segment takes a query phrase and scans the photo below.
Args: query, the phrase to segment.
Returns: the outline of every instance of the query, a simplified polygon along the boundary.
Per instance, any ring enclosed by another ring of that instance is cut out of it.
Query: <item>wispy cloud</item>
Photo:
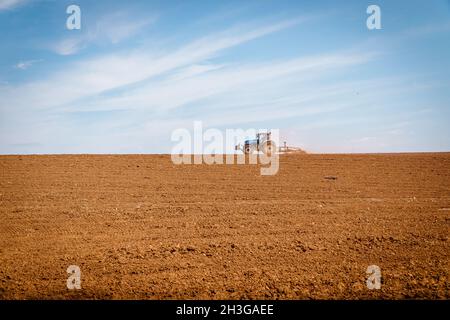
[[[419,37],[428,36],[426,35],[441,33],[450,32],[450,21],[447,21],[443,22],[429,24],[411,27],[404,31],[403,31],[402,35],[406,37]]]
[[[61,55],[70,55],[74,54],[78,52],[86,45],[86,41],[81,37],[73,37],[71,38],[67,38],[60,41],[52,45],[52,50],[58,54]]]
[[[28,1],[29,0],[0,0],[0,11],[5,10],[12,9],[19,6]]]
[[[17,87],[8,87],[0,90],[0,94],[5,98],[0,103],[0,107],[13,104],[17,108],[33,106],[38,109],[60,107],[74,101],[89,97],[107,91],[130,85],[183,67],[191,68],[190,72],[184,69],[184,73],[206,71],[193,66],[212,58],[223,50],[236,46],[295,25],[299,20],[288,20],[264,26],[248,31],[235,28],[196,40],[170,52],[166,52],[155,54],[147,53],[145,48],[126,53],[113,53],[73,63],[60,72],[56,72],[50,75],[44,80],[24,84]],[[18,92],[27,92],[26,97]],[[295,66],[286,66],[283,68],[291,68]],[[237,74],[231,75],[236,78]]]
[[[99,18],[94,22],[90,24],[86,23],[82,25],[81,33],[75,35],[69,34],[63,39],[51,45],[51,49],[55,52],[61,55],[72,55],[82,50],[90,45],[98,45],[103,43],[116,44],[138,34],[145,27],[147,27],[157,20],[156,16],[141,18],[133,18],[133,15],[125,12],[117,12],[113,13],[107,14]]]
[[[227,67],[211,67],[208,72],[197,73],[195,77],[184,77],[185,74],[190,72],[192,66],[178,70],[166,79],[160,79],[141,86],[134,90],[129,90],[124,94],[110,98],[104,97],[97,99],[93,98],[88,102],[84,103],[84,108],[93,108],[93,110],[107,110],[127,108],[133,109],[170,110],[193,102],[240,88],[250,88],[255,85],[259,85],[285,78],[295,76],[296,81],[312,79],[322,73],[329,74],[339,68],[349,67],[368,62],[372,59],[372,54],[350,54],[346,53],[299,58],[286,61],[269,61],[263,64],[247,65],[231,65]]]
[[[14,67],[18,69],[25,70],[29,68],[34,64],[43,60],[29,60],[27,61],[22,61],[16,64]]]
[[[107,39],[114,44],[121,42],[121,41],[137,34],[144,28],[154,23],[157,19],[157,15],[143,18],[133,18],[132,15],[121,11],[122,12],[117,12],[104,16],[96,22],[95,29],[89,32],[90,41],[95,41],[102,37]]]

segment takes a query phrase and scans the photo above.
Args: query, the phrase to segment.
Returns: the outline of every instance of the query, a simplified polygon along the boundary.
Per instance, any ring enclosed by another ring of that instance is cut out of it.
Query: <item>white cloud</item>
[[[76,53],[82,49],[85,45],[85,41],[80,37],[72,37],[63,40],[57,43],[52,46],[53,51],[60,55],[71,55]]]
[[[101,17],[91,24],[85,23],[82,25],[81,34],[70,35],[50,46],[53,51],[61,55],[72,55],[77,53],[86,47],[92,44],[98,44],[107,43],[116,44],[139,33],[143,28],[148,26],[156,21],[156,16],[141,18],[134,18],[130,15],[123,12],[116,12]],[[88,26],[93,25],[93,27]]]
[[[411,37],[420,37],[425,36],[430,34],[434,34],[444,32],[449,32],[450,30],[450,22],[446,21],[444,22],[440,22],[432,24],[411,27],[402,32],[402,36]]]
[[[156,21],[156,16],[154,16],[143,18],[133,18],[129,15],[123,12],[117,12],[105,16],[98,20],[96,23],[95,29],[89,33],[90,41],[95,41],[102,37],[107,38],[111,43],[115,44],[120,42],[123,40],[135,35],[142,29],[150,25]]]
[[[216,65],[209,63],[207,64],[194,64],[186,67],[180,70],[173,75],[169,77],[170,82],[171,81],[179,81],[185,79],[191,78],[208,72],[213,71],[220,69],[224,67],[223,65]]]
[[[0,11],[5,10],[11,9],[16,7],[24,3],[29,0],[0,0]]]
[[[15,68],[23,70],[25,70],[29,68],[34,64],[43,60],[29,60],[27,61],[22,61],[16,64],[15,67]]]
[[[221,51],[291,26],[298,21],[290,20],[254,29],[246,32],[236,28],[194,41],[180,48],[170,52],[153,55],[143,50],[137,50],[124,54],[110,54],[88,59],[65,66],[64,70],[49,75],[47,79],[28,83],[15,87],[0,88],[0,95],[3,99],[0,103],[0,109],[13,104],[17,108],[28,108],[32,106],[37,109],[60,107],[77,100],[142,81],[183,67],[191,67],[197,64],[207,64],[203,62],[213,57]],[[66,52],[71,51],[71,44],[65,47]],[[183,71],[186,72],[201,72],[197,66],[197,70]],[[22,92],[28,92],[24,96]]]
[[[253,85],[260,87],[262,83],[275,82],[279,79],[295,75],[297,81],[311,79],[324,72],[329,73],[337,69],[357,65],[371,60],[371,55],[365,54],[351,54],[346,53],[330,55],[300,58],[279,62],[269,62],[259,65],[235,66],[216,68],[215,71],[199,73],[196,77],[185,78],[184,74],[189,73],[193,66],[177,71],[174,76],[143,85],[134,90],[129,90],[125,94],[110,98],[93,99],[82,105],[88,110],[108,110],[128,108],[133,109],[147,109],[157,111],[173,109],[208,97],[244,88],[248,89]],[[314,94],[324,94],[318,93],[314,89]],[[310,92],[306,97],[311,97]]]

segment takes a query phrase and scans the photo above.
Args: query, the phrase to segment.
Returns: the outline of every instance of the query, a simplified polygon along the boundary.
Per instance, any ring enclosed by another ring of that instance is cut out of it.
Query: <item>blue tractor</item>
[[[276,152],[276,147],[275,143],[271,139],[271,132],[267,132],[263,133],[256,133],[256,139],[250,140],[245,140],[243,147],[240,144],[236,146],[235,150],[240,150],[244,152],[244,154],[251,154],[255,152],[262,152],[267,155],[271,155]]]

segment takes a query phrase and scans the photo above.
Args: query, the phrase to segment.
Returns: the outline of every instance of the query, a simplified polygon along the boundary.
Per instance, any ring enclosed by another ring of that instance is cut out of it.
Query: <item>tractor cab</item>
[[[257,141],[258,145],[264,143],[266,141],[270,141],[271,139],[271,132],[265,132],[263,133],[257,133],[256,138],[257,136]]]

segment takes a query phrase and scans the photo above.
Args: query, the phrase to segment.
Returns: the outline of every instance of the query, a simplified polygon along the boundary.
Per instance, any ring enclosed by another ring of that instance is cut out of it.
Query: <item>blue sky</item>
[[[192,129],[194,120],[202,120],[204,127],[225,128],[279,128],[281,139],[312,152],[369,152],[450,151],[450,2],[446,0],[415,1],[270,1],[95,1],[0,0],[0,154],[56,153],[169,153],[174,144],[170,139],[172,131],[178,128]],[[382,30],[368,30],[366,7],[376,3],[381,9]],[[81,7],[81,30],[68,30],[66,9],[71,3]]]

